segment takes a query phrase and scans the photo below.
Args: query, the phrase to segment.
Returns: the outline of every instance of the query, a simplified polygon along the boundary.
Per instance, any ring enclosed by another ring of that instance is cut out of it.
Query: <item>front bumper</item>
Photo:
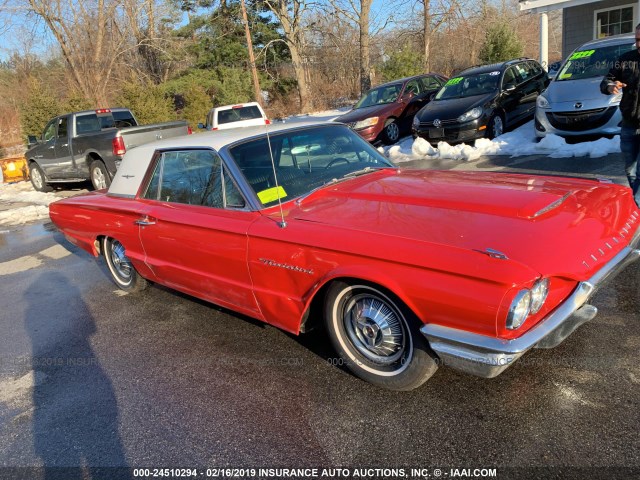
[[[517,339],[505,340],[438,325],[429,324],[422,327],[421,331],[429,341],[431,347],[438,356],[443,364],[464,372],[490,379],[500,374],[531,348],[552,348],[558,345],[582,324],[594,318],[597,313],[597,308],[586,303],[600,287],[612,279],[627,266],[640,258],[640,250],[636,248],[640,240],[640,229],[630,244],[587,281],[581,282],[570,296],[562,304],[530,330]]]
[[[488,119],[482,117],[481,119],[463,123],[459,123],[454,120],[446,120],[442,122],[442,127],[438,128],[433,126],[432,122],[424,122],[417,126],[412,126],[412,131],[414,138],[420,137],[432,144],[436,144],[442,141],[452,144],[466,142],[485,137]]]
[[[535,132],[537,137],[543,137],[550,133],[565,137],[589,135],[616,135],[620,133],[620,126],[622,118],[618,105],[610,105],[581,110],[577,110],[572,106],[562,104],[550,109],[536,108],[535,119]]]

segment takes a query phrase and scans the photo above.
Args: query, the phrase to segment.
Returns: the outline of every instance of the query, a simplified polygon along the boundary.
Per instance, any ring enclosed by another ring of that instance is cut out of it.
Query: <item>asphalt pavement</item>
[[[0,478],[137,478],[151,478],[156,468],[198,468],[197,477],[257,477],[240,470],[221,472],[218,468],[318,468],[318,476],[308,469],[291,478],[356,478],[360,468],[367,478],[430,478],[480,477],[495,478],[638,478],[640,474],[640,366],[637,359],[640,346],[640,267],[636,264],[626,270],[592,300],[601,313],[555,349],[531,351],[496,379],[480,379],[442,367],[422,388],[404,393],[385,391],[365,383],[338,365],[325,333],[319,330],[297,337],[251,319],[156,285],[139,294],[124,294],[110,281],[105,264],[71,245],[47,222],[14,228],[0,236]],[[626,179],[619,154],[599,159],[569,159],[485,157],[474,162],[444,161],[427,165],[411,161],[406,167],[524,171],[607,177],[622,184]],[[262,478],[288,478],[273,470],[263,472]],[[345,468],[322,477],[322,468]]]

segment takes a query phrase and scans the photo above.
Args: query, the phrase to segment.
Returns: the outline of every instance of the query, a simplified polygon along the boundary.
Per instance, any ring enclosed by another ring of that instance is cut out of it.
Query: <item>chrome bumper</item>
[[[506,340],[472,333],[439,325],[428,324],[422,327],[421,331],[429,341],[431,347],[439,357],[442,364],[480,377],[491,378],[500,374],[531,348],[552,348],[558,345],[582,324],[594,318],[597,313],[597,308],[585,303],[601,287],[613,278],[628,265],[640,258],[640,250],[634,248],[640,239],[639,230],[630,246],[626,247],[591,278],[587,281],[581,282],[567,300],[534,327],[518,338],[511,340]]]

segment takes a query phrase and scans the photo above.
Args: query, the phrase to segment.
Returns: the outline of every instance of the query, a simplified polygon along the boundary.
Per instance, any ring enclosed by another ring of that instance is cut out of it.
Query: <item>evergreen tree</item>
[[[28,92],[27,99],[19,106],[20,112],[20,119],[23,135],[25,138],[31,135],[40,136],[46,124],[52,118],[65,112],[64,109],[53,93],[49,90],[45,84],[32,77],[27,83],[27,88]]]
[[[501,20],[489,27],[486,34],[485,41],[479,54],[480,60],[484,63],[490,64],[508,60],[522,56],[523,52],[523,46],[516,33],[505,20]]]

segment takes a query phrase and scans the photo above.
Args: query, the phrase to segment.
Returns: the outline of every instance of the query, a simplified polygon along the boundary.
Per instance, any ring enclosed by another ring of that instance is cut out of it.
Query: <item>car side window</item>
[[[503,89],[505,89],[509,87],[514,87],[519,83],[515,67],[509,67],[505,72],[503,79]]]
[[[523,62],[524,63],[519,63],[515,65],[515,69],[517,73],[517,74],[520,78],[522,82],[528,79],[532,76],[527,64]]]
[[[59,119],[57,136],[58,138],[63,140],[67,139],[67,135],[68,131],[67,126],[67,117],[63,117]]]
[[[145,194],[144,198],[165,202],[204,206],[215,208],[243,208],[245,203],[243,198],[228,172],[223,167],[220,157],[211,150],[201,150],[172,151],[162,153],[157,163],[149,185]]]
[[[432,90],[439,89],[442,85],[443,82],[439,81],[439,79],[435,77],[423,77],[420,79],[424,90]]]
[[[55,138],[56,136],[56,130],[58,119],[53,119],[45,128],[43,134],[43,139],[46,143],[47,142]]]
[[[413,93],[413,95],[417,95],[421,93],[421,91],[419,83],[417,79],[408,82],[405,88],[404,94]]]
[[[530,70],[532,76],[536,76],[541,73],[542,73],[542,68],[537,62],[533,61],[528,61],[527,64]]]

